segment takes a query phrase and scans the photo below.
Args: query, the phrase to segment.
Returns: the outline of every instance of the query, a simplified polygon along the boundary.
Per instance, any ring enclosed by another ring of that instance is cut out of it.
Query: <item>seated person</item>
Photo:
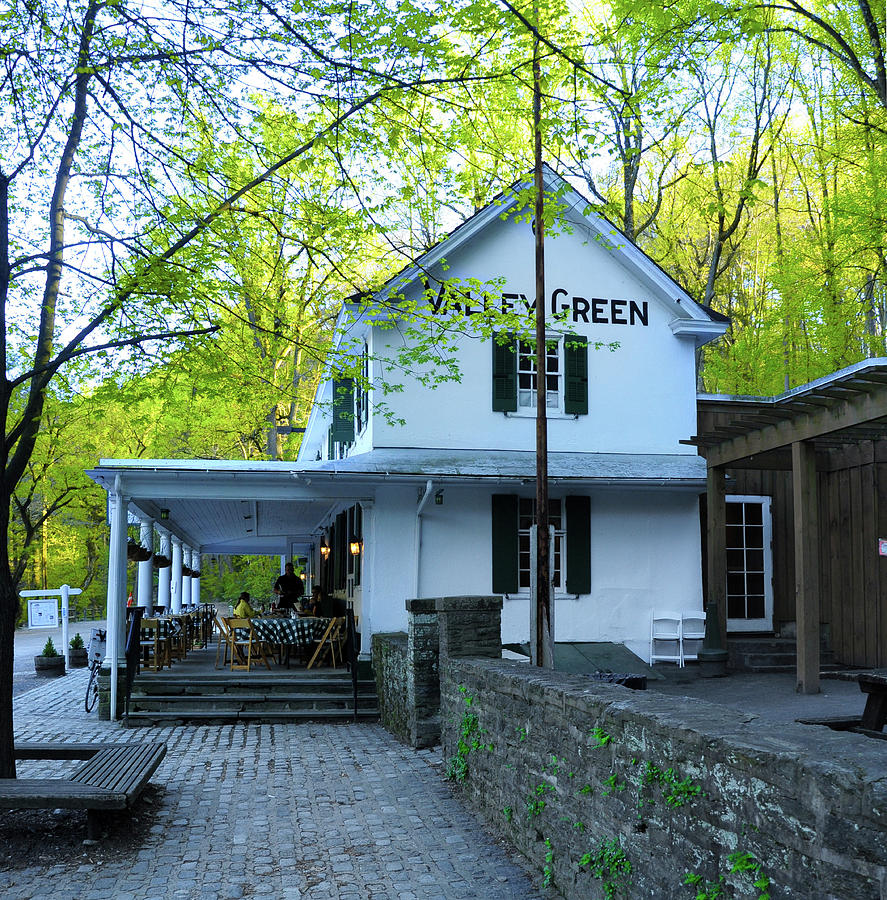
[[[330,596],[318,585],[313,587],[310,605],[311,614],[317,617],[329,618],[333,616],[333,606]]]
[[[239,597],[239,601],[234,610],[234,617],[239,618],[250,618],[256,615],[255,611],[250,604],[250,596],[248,592],[242,592]]]

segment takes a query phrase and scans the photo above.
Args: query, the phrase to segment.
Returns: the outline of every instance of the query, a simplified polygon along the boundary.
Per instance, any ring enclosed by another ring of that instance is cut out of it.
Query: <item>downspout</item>
[[[422,518],[423,511],[432,493],[433,487],[433,483],[431,479],[427,479],[425,491],[420,501],[416,515],[415,542],[414,559],[415,557],[414,586],[413,597],[417,598],[419,594],[420,559],[422,540]]]

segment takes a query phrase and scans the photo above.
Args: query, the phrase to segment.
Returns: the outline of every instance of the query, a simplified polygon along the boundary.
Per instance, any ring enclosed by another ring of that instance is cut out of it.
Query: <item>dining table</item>
[[[318,617],[300,617],[292,618],[277,616],[273,617],[256,617],[250,619],[255,639],[281,648],[278,661],[289,664],[290,651],[294,648],[300,651],[306,650],[322,639],[330,623],[330,618]],[[285,658],[282,649],[286,648]]]

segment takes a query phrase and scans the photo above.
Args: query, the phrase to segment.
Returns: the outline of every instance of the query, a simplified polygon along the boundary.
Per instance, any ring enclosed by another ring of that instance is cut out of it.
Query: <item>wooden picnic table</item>
[[[882,673],[866,673],[858,675],[858,681],[861,691],[868,695],[863,713],[861,724],[861,728],[879,732],[882,731],[887,721],[887,672]]]

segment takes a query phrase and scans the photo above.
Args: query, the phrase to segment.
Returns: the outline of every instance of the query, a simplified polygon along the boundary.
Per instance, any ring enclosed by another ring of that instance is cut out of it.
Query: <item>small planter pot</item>
[[[88,660],[88,651],[86,647],[81,648],[69,648],[69,666],[72,668],[82,668],[87,666]]]
[[[65,663],[64,656],[58,656],[50,657],[40,655],[34,657],[35,669],[37,676],[52,677],[59,676],[65,674]]]

